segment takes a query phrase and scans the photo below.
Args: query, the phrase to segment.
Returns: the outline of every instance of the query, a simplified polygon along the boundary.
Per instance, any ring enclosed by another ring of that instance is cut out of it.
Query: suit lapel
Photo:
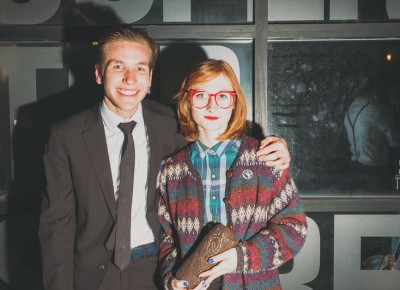
[[[163,152],[162,148],[163,140],[161,140],[161,134],[158,134],[160,120],[158,115],[151,111],[151,108],[147,102],[143,101],[142,103],[143,107],[143,115],[146,126],[147,133],[149,138],[150,152],[150,158],[149,162],[150,166],[149,173],[149,181],[156,180],[157,176],[159,170]],[[149,182],[147,197],[147,211],[153,210],[153,207],[157,205],[157,201],[156,197],[153,193],[155,192],[155,182]]]
[[[114,221],[116,217],[116,206],[110,165],[104,129],[98,105],[90,113],[87,119],[87,129],[82,134],[85,143],[94,168],[95,173],[102,190],[103,195]]]

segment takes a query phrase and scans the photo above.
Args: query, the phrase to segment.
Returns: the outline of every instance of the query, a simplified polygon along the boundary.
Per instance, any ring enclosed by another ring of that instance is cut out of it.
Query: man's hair
[[[199,130],[197,125],[194,121],[191,112],[191,103],[189,90],[195,85],[205,83],[220,75],[223,75],[229,79],[236,94],[233,113],[228,123],[227,130],[217,138],[220,141],[231,139],[239,139],[243,137],[246,129],[246,122],[247,110],[245,98],[237,77],[231,66],[227,62],[222,60],[208,59],[194,66],[184,80],[179,91],[175,97],[177,100],[177,110],[178,118],[182,135],[189,141],[196,141],[199,137]]]
[[[107,44],[112,42],[119,41],[130,41],[139,43],[143,45],[148,49],[149,55],[149,66],[152,71],[154,68],[157,56],[157,45],[155,41],[148,35],[145,29],[133,27],[129,25],[118,25],[107,30],[100,39],[98,43],[98,51],[97,64],[103,74],[104,72],[104,62],[106,58],[107,52]]]

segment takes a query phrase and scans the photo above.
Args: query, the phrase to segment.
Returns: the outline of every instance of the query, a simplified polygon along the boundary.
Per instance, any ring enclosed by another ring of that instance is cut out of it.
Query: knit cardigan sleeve
[[[266,169],[273,174],[265,174],[267,182],[258,182],[259,198],[256,204],[256,210],[255,219],[266,224],[259,231],[247,239],[242,240],[236,248],[238,255],[238,262],[237,271],[245,273],[266,269],[272,271],[294,257],[301,249],[305,241],[307,230],[307,226],[306,217],[295,185],[288,170],[278,171],[274,171],[274,169]]]
[[[162,227],[163,232],[159,248],[159,261],[161,277],[163,285],[165,289],[170,289],[170,281],[172,278],[172,271],[174,267],[176,262],[177,254],[176,242],[174,238],[173,231],[173,227],[171,219],[167,188],[167,180],[168,175],[166,162],[163,161],[159,172],[157,184],[157,190],[160,196],[158,207],[158,218],[160,223]]]

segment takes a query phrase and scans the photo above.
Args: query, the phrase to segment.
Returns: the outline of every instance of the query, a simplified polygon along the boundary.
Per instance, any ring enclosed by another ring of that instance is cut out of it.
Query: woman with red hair
[[[234,71],[227,62],[220,60],[206,60],[194,67],[183,82],[180,90],[177,95],[178,107],[178,117],[182,134],[191,143],[186,147],[163,162],[158,176],[158,190],[160,194],[158,217],[163,229],[163,238],[160,245],[159,259],[161,275],[165,289],[187,289],[188,282],[176,279],[175,274],[207,223],[220,223],[232,228],[238,240],[238,245],[209,259],[212,269],[199,274],[203,281],[194,289],[281,289],[278,273],[278,267],[294,257],[304,244],[307,230],[306,217],[296,188],[288,169],[283,170],[267,166],[256,157],[259,141],[245,135],[246,127],[246,104],[244,95]]]

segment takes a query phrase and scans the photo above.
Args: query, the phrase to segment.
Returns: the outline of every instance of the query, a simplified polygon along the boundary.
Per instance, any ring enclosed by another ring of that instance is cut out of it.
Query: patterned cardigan
[[[236,248],[238,256],[238,263],[236,271],[223,275],[223,289],[281,289],[277,268],[295,256],[304,244],[307,231],[306,217],[295,185],[288,170],[276,170],[259,161],[256,155],[259,144],[257,140],[245,136],[236,158],[227,173],[227,182],[225,200],[228,219],[228,226],[231,226],[240,242]],[[194,243],[203,227],[204,215],[204,202],[201,179],[190,160],[189,146],[163,161],[159,174],[157,187],[160,194],[158,217],[163,229],[163,235],[160,242],[159,261],[164,287],[168,290],[171,278]]]

